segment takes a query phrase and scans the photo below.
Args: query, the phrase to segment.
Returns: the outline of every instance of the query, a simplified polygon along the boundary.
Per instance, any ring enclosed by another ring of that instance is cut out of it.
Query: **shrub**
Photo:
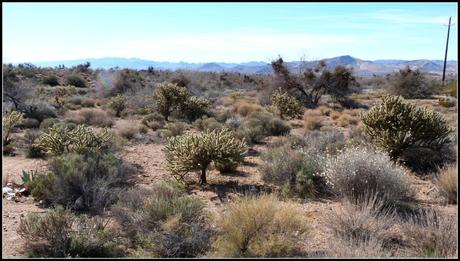
[[[48,191],[47,189],[51,186],[52,186],[55,180],[55,175],[51,172],[46,174],[42,173],[41,174],[37,174],[31,179],[27,182],[24,182],[24,185],[29,188],[31,194],[35,199],[40,200],[45,200],[51,196],[47,195]]]
[[[45,102],[38,102],[30,100],[29,100],[20,106],[20,111],[24,113],[24,116],[28,118],[32,118],[37,120],[41,123],[44,120],[48,118],[53,118],[57,117],[56,109],[52,106],[49,104]]]
[[[40,135],[41,135],[41,132],[37,130],[27,130],[24,134],[24,141],[25,145],[26,157],[31,158],[40,158],[45,156],[45,155],[42,150],[35,145],[35,143]]]
[[[120,223],[124,229],[126,235],[134,246],[141,249],[143,256],[162,257],[179,257],[183,258],[188,257],[196,257],[205,254],[209,248],[210,241],[213,234],[213,230],[209,225],[209,220],[205,211],[203,202],[195,197],[188,196],[183,189],[178,184],[161,182],[153,185],[151,189],[140,189],[138,188],[129,190],[125,194],[112,209],[113,215]]]
[[[87,83],[86,82],[80,75],[76,74],[71,74],[66,77],[66,83],[67,85],[71,85],[77,87],[83,87],[81,88],[87,87]]]
[[[91,152],[100,152],[107,151],[110,147],[111,138],[112,136],[106,129],[100,133],[95,133],[91,128],[80,125],[73,129],[66,126],[62,127],[58,126],[54,126],[50,128],[42,134],[39,137],[35,144],[39,148],[45,152],[52,155],[60,155],[64,153],[74,152],[78,153]]]
[[[262,107],[259,105],[245,101],[239,101],[235,103],[233,107],[233,111],[239,114],[244,117],[245,117],[254,112],[259,112],[263,111],[263,107]]]
[[[25,118],[19,126],[25,128],[38,128],[40,126],[40,122],[38,120],[30,118]]]
[[[274,118],[270,120],[267,125],[268,133],[271,135],[277,136],[282,135],[288,134],[291,129],[291,128],[287,122],[277,118]]]
[[[321,120],[318,116],[314,116],[305,114],[304,117],[304,127],[309,130],[316,130],[320,129],[323,125]]]
[[[284,119],[284,117],[291,118],[296,118],[300,117],[303,113],[304,109],[301,103],[294,97],[290,96],[287,93],[279,91],[275,93],[274,93],[272,97],[272,103],[278,110],[280,114],[281,119]]]
[[[119,135],[127,139],[131,139],[135,137],[140,131],[140,127],[137,122],[133,121],[123,121],[122,123],[121,121],[117,127],[117,131]]]
[[[208,110],[211,104],[211,102],[207,99],[203,97],[191,96],[186,101],[182,109],[181,108],[182,115],[184,115],[189,121],[193,121],[205,115],[208,115]]]
[[[364,197],[367,195],[373,195],[377,194],[383,202],[390,204],[395,204],[399,202],[403,202],[411,198],[412,193],[408,184],[404,176],[404,170],[400,167],[391,162],[390,158],[385,154],[380,152],[376,152],[364,147],[353,147],[347,149],[335,157],[331,156],[327,160],[325,170],[322,175],[332,190],[332,191],[353,201]]]
[[[186,128],[186,124],[182,122],[174,122],[172,123],[168,123],[165,125],[165,129],[163,132],[166,137],[173,137],[177,136],[182,135],[184,131]]]
[[[207,118],[209,117],[202,117],[204,118],[197,119],[193,124],[198,130],[203,131],[211,131],[220,129],[224,128],[224,125],[223,125],[214,118],[213,117]]]
[[[101,127],[111,127],[113,124],[113,120],[108,113],[101,109],[95,108],[86,108],[76,111],[71,111],[67,112],[65,116],[67,121],[78,124],[84,124],[96,126]]]
[[[31,213],[26,218],[21,220],[18,230],[19,235],[26,240],[30,254],[34,256],[47,257],[102,257],[121,256],[117,252],[115,248],[113,233],[107,229],[102,219],[96,217],[90,218],[83,216],[77,217],[68,210],[59,208],[48,211],[44,216],[37,213]]]
[[[44,77],[43,77],[41,81],[44,84],[51,86],[55,86],[59,85],[58,78],[54,75],[48,75]]]
[[[343,114],[339,117],[338,122],[339,126],[344,127],[346,127],[350,125],[356,125],[358,123],[358,119],[357,119],[352,116],[348,114]]]
[[[264,181],[276,184],[283,188],[282,193],[287,196],[296,195],[305,198],[314,196],[321,192],[322,178],[316,175],[322,171],[322,158],[316,154],[312,154],[308,155],[292,149],[288,146],[284,145],[284,146],[273,148],[263,153],[261,158],[263,162],[259,167],[259,171],[261,174]]]
[[[156,88],[154,92],[154,100],[156,103],[156,110],[164,116],[165,120],[167,120],[171,113],[175,110],[181,110],[184,106],[190,95],[185,87],[180,87],[174,84],[164,82],[159,84]]]
[[[423,75],[419,69],[413,70],[407,67],[402,69],[391,77],[391,83],[389,86],[389,90],[390,94],[404,97],[405,98],[410,98],[414,99],[419,98],[426,98],[432,95],[434,90],[430,85],[427,80]]]
[[[441,195],[445,198],[448,203],[452,203],[456,204],[457,202],[457,193],[458,182],[457,169],[455,165],[452,165],[442,169],[440,175],[436,178],[436,182],[435,183],[437,188]]]
[[[414,105],[406,102],[400,97],[384,96],[381,103],[375,106],[362,116],[362,120],[364,124],[364,131],[373,143],[387,152],[393,160],[400,158],[405,164],[410,166],[411,162],[404,159],[405,152],[419,148],[432,150],[437,152],[450,141],[448,136],[451,131],[447,122],[440,114],[425,108],[418,108]]]
[[[218,257],[234,258],[249,257],[292,257],[300,253],[300,243],[308,235],[309,229],[300,210],[292,204],[278,201],[275,197],[265,195],[258,198],[242,198],[229,204],[228,209],[221,217],[218,221],[219,232],[214,246],[215,250],[214,255]]]
[[[340,209],[335,211],[332,215],[327,215],[327,225],[332,231],[335,237],[340,240],[348,241],[355,244],[362,242],[366,242],[374,239],[380,241],[382,245],[390,243],[391,237],[390,230],[396,223],[396,219],[395,212],[385,208],[385,203],[379,200],[378,196],[374,195],[373,196],[365,195],[363,197],[358,199],[357,202],[353,203],[349,201],[344,201]]]
[[[143,124],[148,127],[155,131],[156,130],[165,126],[165,121],[164,117],[160,114],[156,112],[143,116],[142,123]]]
[[[404,234],[409,240],[413,252],[412,256],[434,258],[449,258],[456,257],[458,253],[457,240],[457,223],[454,218],[436,209],[429,209],[418,215],[413,215],[408,222],[403,225]]]
[[[119,95],[116,96],[111,98],[109,105],[110,108],[115,111],[116,115],[116,117],[120,117],[121,112],[126,108],[126,100],[127,100],[125,96],[119,94]]]
[[[208,131],[200,135],[190,134],[169,138],[166,147],[166,158],[167,164],[166,169],[176,178],[181,180],[187,174],[191,171],[197,170],[201,170],[201,175],[200,179],[202,184],[206,184],[206,171],[209,165],[213,162],[221,163],[230,160],[240,163],[243,159],[243,154],[245,145],[244,141],[240,141],[234,138],[232,132],[227,129]]]
[[[281,120],[272,114],[267,112],[253,112],[244,120],[243,125],[240,132],[248,141],[253,143],[260,142],[262,138],[268,136],[273,135],[277,136],[286,134],[290,131],[290,127],[285,121]]]
[[[81,105],[84,107],[94,107],[96,102],[94,99],[90,98],[86,98],[82,99]]]
[[[59,120],[56,118],[50,118],[43,120],[40,124],[40,128],[41,130],[45,130],[53,126],[58,123],[59,123]]]
[[[134,168],[117,159],[113,154],[101,154],[87,153],[82,155],[76,154],[67,154],[55,157],[50,162],[50,168],[55,177],[52,185],[46,188],[44,192],[45,198],[45,203],[53,205],[61,205],[76,211],[95,213],[101,213],[109,206],[117,201],[120,192],[126,187],[131,185],[131,178],[134,173]]]
[[[455,107],[456,105],[456,100],[455,98],[447,97],[442,97],[438,99],[438,104],[444,107],[450,108],[451,107]]]
[[[123,94],[129,91],[134,92],[134,93],[144,87],[144,80],[141,75],[139,71],[127,69],[122,70],[117,73],[116,78],[114,85],[114,87],[110,92],[111,95],[119,94]]]
[[[17,111],[10,111],[2,114],[2,136],[3,146],[10,144],[11,142],[10,136],[12,131],[14,127],[22,122],[24,114]]]

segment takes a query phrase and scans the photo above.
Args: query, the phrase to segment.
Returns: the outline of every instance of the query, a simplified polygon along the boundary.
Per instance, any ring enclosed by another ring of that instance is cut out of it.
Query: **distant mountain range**
[[[60,61],[38,62],[32,64],[42,67],[55,67],[63,64],[67,67],[75,66],[86,62],[90,62],[91,68],[96,69],[98,68],[103,69],[115,68],[146,69],[151,66],[156,69],[165,70],[175,70],[179,69],[186,70],[191,70],[207,72],[219,72],[223,71],[244,73],[245,74],[269,74],[273,72],[270,63],[265,62],[225,63],[214,62],[210,63],[165,62],[152,61],[135,58],[95,58],[75,60]],[[442,74],[443,64],[443,60],[428,60],[424,59],[418,60],[376,60],[372,61],[360,59],[347,55],[326,59],[324,59],[328,68],[333,68],[338,65],[353,68],[355,75],[362,76],[383,75],[397,71],[402,68],[409,66],[412,68],[418,68],[424,73]],[[302,66],[313,68],[318,64],[319,60],[315,61],[308,61],[303,64],[299,61],[286,62],[290,70],[297,70]],[[447,61],[446,73],[457,73],[457,61]]]

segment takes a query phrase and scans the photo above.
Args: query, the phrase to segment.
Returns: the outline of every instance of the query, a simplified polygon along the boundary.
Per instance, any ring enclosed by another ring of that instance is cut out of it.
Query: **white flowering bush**
[[[391,204],[407,200],[412,197],[412,193],[408,184],[404,176],[404,170],[399,166],[393,163],[388,155],[382,152],[377,152],[365,147],[352,147],[347,149],[337,156],[329,156],[326,161],[325,171],[321,173],[328,187],[336,194],[350,199],[355,201],[364,197],[372,195],[376,195],[385,202]]]

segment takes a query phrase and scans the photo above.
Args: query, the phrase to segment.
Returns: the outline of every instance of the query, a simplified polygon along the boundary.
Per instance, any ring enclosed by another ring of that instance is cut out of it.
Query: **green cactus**
[[[300,117],[303,113],[304,109],[302,105],[296,98],[289,95],[285,92],[279,90],[273,94],[272,99],[272,104],[278,109],[281,119],[284,119],[284,117],[291,118],[296,118]]]
[[[126,108],[126,104],[127,100],[126,97],[120,94],[119,94],[116,96],[111,98],[109,105],[109,107],[115,111],[116,115],[116,117],[120,117],[121,112]]]
[[[5,113],[4,112],[2,119],[2,137],[3,143],[4,145],[8,145],[11,141],[10,139],[10,135],[14,127],[22,122],[24,114],[20,112],[16,111],[9,111]]]
[[[155,90],[153,97],[156,104],[156,108],[158,112],[164,116],[165,120],[167,120],[171,113],[175,110],[181,110],[184,106],[190,95],[185,87],[181,87],[175,84],[164,82],[159,84]]]
[[[111,134],[105,128],[101,134],[95,134],[92,129],[83,125],[78,125],[76,128],[72,129],[65,127],[54,126],[49,128],[47,132],[43,133],[38,139],[34,145],[49,154],[56,155],[60,155],[64,153],[71,152],[81,153],[90,152],[97,152],[106,149],[111,138]]]
[[[405,102],[403,98],[399,96],[384,96],[379,104],[370,109],[369,111],[361,116],[364,126],[365,134],[379,147],[387,151],[393,160],[401,156],[405,150],[412,148],[429,148],[434,150],[438,150],[445,144],[449,142],[449,135],[451,131],[447,122],[439,113],[423,108],[419,108],[412,104]]]
[[[211,102],[207,99],[203,97],[191,96],[186,101],[182,109],[182,112],[188,120],[193,121],[207,114],[207,111],[211,104]]]
[[[199,135],[189,134],[173,137],[168,139],[168,143],[165,147],[167,164],[166,168],[176,179],[181,180],[191,171],[201,170],[201,176],[200,178],[201,184],[206,184],[206,171],[211,162],[222,163],[227,161],[240,162],[244,159],[245,142],[236,139],[231,131],[227,129],[220,130],[208,131]]]

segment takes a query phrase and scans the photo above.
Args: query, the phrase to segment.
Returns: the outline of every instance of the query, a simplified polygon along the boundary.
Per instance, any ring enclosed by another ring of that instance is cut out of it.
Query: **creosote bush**
[[[186,174],[191,171],[200,170],[201,172],[200,180],[202,185],[206,183],[206,170],[212,162],[221,163],[228,161],[241,162],[244,158],[243,154],[245,150],[245,142],[236,139],[231,131],[227,129],[220,129],[222,130],[208,131],[199,135],[189,134],[169,138],[165,147],[167,164],[166,168],[176,179],[183,180]]]
[[[54,176],[52,184],[45,188],[43,201],[47,204],[64,206],[72,210],[80,212],[88,212],[96,214],[101,213],[111,205],[117,201],[120,193],[127,187],[132,186],[132,178],[135,173],[135,169],[131,166],[118,159],[112,154],[84,153],[86,154],[67,154],[55,157],[50,160],[50,169]]]
[[[288,118],[296,118],[300,117],[303,113],[304,109],[301,103],[294,97],[290,96],[287,93],[279,91],[274,93],[272,97],[272,104],[278,109],[281,119]]]
[[[201,200],[195,197],[187,195],[185,189],[179,184],[170,182],[170,183],[161,182],[153,185],[150,189],[142,188],[134,188],[126,192],[124,195],[112,209],[114,216],[120,223],[124,229],[124,234],[130,241],[132,245],[138,249],[136,252],[141,252],[143,257],[147,256],[160,258],[175,257],[177,258],[196,257],[203,255],[208,251],[213,233],[213,229],[209,225],[209,218],[204,208],[205,206]]]
[[[399,95],[405,98],[413,99],[420,98],[427,98],[433,94],[436,86],[432,86],[433,84],[428,82],[428,81],[419,69],[413,70],[408,66],[407,67],[394,74],[390,79],[391,83],[388,90],[392,95]]]
[[[308,236],[309,228],[306,224],[302,212],[293,203],[282,202],[270,195],[264,195],[259,197],[245,197],[229,204],[226,212],[222,215],[218,221],[219,231],[214,246],[214,256],[219,257],[231,258],[256,257],[293,257],[301,255],[301,248],[300,243]]]
[[[391,96],[384,96],[379,104],[373,107],[361,117],[364,124],[364,132],[374,144],[383,149],[389,154],[392,160],[399,160],[410,167],[419,168],[411,159],[415,159],[422,153],[427,153],[436,154],[450,142],[449,136],[451,130],[447,122],[441,114],[424,108],[419,108],[412,104],[405,102],[401,97]],[[444,159],[440,158],[438,164],[431,164],[420,171],[430,170],[438,165],[442,165]],[[419,150],[418,156],[411,157],[411,155],[417,154]]]
[[[121,250],[116,247],[114,232],[107,228],[105,222],[101,218],[95,217],[90,218],[84,215],[80,216],[76,216],[69,211],[62,208],[49,210],[46,214],[31,213],[25,218],[21,220],[18,230],[19,235],[26,240],[27,248],[31,256],[63,258],[64,257],[114,257],[123,255]]]
[[[365,147],[352,147],[347,149],[337,156],[329,156],[326,162],[325,171],[321,174],[325,179],[331,190],[338,195],[347,198],[353,202],[367,195],[373,195],[377,194],[380,200],[386,204],[392,205],[410,200],[413,195],[405,176],[404,171],[401,167],[391,162],[390,158],[384,152],[377,152]]]

